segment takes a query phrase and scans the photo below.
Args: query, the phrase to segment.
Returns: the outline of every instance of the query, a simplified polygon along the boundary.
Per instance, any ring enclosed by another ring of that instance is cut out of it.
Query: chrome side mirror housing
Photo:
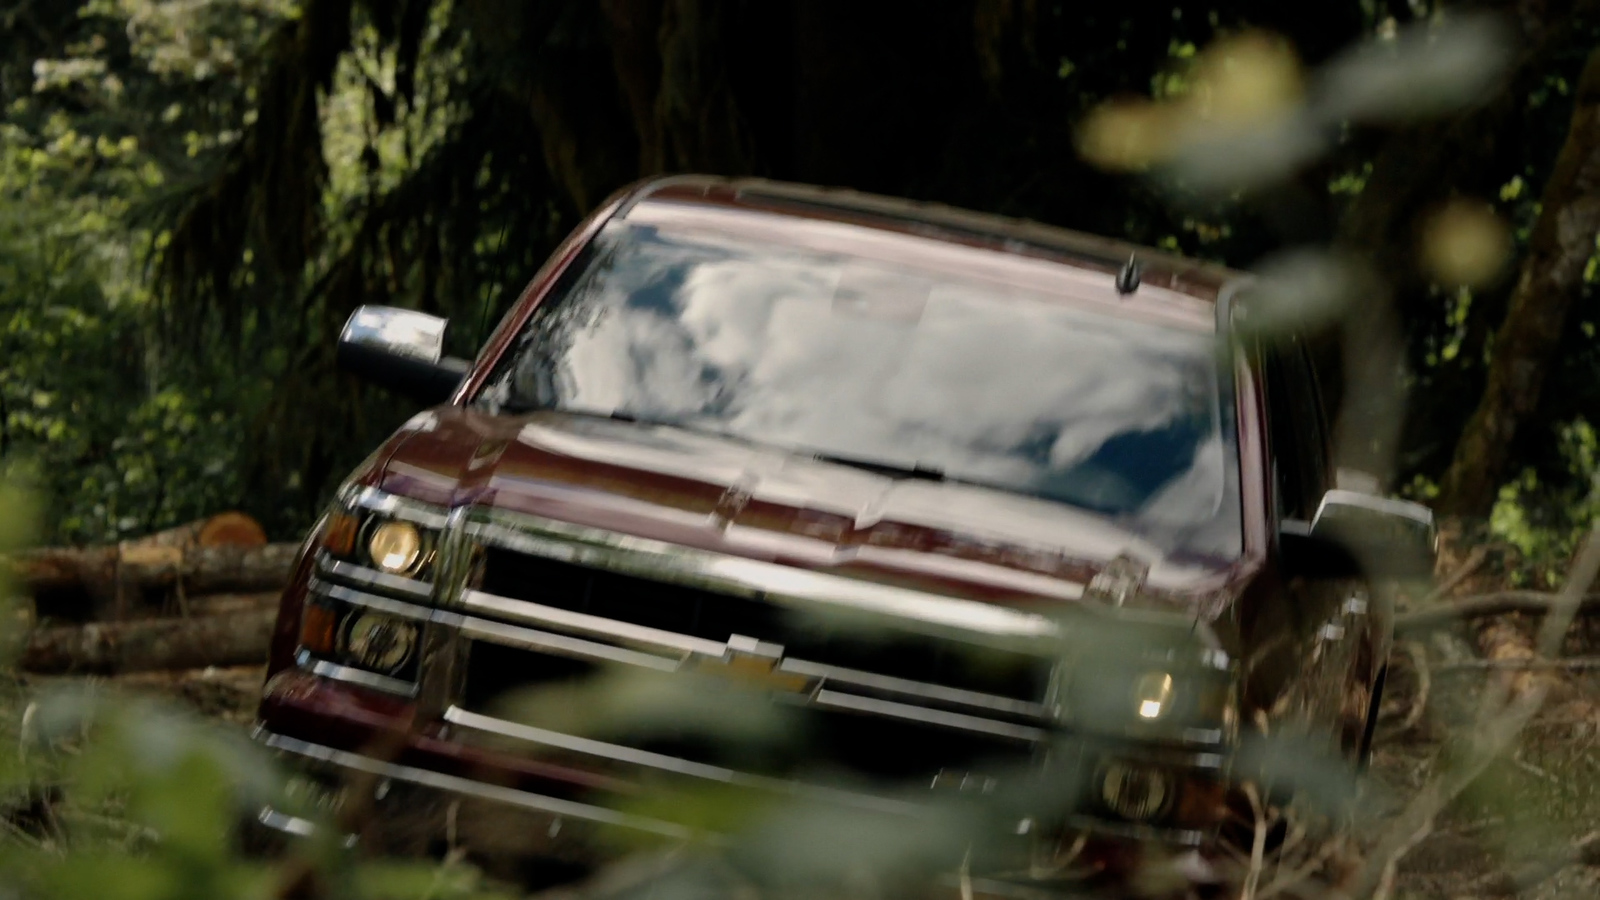
[[[1279,540],[1289,572],[1310,577],[1349,577],[1361,574],[1384,579],[1415,579],[1432,577],[1439,540],[1432,511],[1421,504],[1345,489],[1336,489],[1326,492],[1311,522],[1284,521]]]
[[[434,363],[442,357],[443,339],[448,323],[446,319],[411,310],[381,306],[360,306],[349,318],[340,335],[340,344],[383,350],[387,353]]]
[[[470,367],[466,360],[443,357],[443,340],[448,320],[412,310],[380,306],[362,306],[357,309],[346,322],[339,338],[337,360],[339,367],[366,380],[428,406],[446,402],[454,394]]]

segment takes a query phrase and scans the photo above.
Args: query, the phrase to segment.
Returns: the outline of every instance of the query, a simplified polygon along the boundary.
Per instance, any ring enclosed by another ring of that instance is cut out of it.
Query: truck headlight
[[[1059,724],[1081,731],[1144,737],[1159,736],[1176,738],[1191,742],[1214,743],[1228,740],[1234,728],[1235,678],[1233,672],[1204,664],[1192,664],[1163,652],[1138,661],[1109,660],[1102,656],[1085,655],[1064,659],[1053,674],[1049,705]]]
[[[425,546],[422,534],[414,525],[403,521],[385,521],[375,523],[369,530],[366,543],[367,554],[372,564],[386,573],[401,575],[409,574],[419,568],[424,559]]]
[[[1158,719],[1172,708],[1174,677],[1168,672],[1154,671],[1142,675],[1134,685],[1134,707],[1140,719],[1153,720]]]
[[[341,637],[341,652],[350,664],[373,672],[392,674],[403,668],[410,660],[418,644],[418,629],[415,623],[372,612],[355,612],[347,618]]]
[[[1113,761],[1102,769],[1100,777],[1100,789],[1101,799],[1110,811],[1129,821],[1140,822],[1152,820],[1166,811],[1175,793],[1173,778],[1168,772],[1154,766]]]

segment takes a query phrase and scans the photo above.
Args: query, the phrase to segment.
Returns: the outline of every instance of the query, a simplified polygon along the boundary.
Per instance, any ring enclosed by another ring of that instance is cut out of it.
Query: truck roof
[[[656,201],[695,204],[855,225],[973,247],[980,247],[1102,271],[1112,278],[1132,257],[1140,264],[1142,284],[1160,287],[1213,303],[1226,286],[1244,276],[1224,267],[1124,242],[1031,221],[969,211],[941,204],[886,197],[843,188],[823,188],[755,178],[730,178],[700,175],[680,175],[657,179],[640,186],[617,216],[625,218],[635,205]]]

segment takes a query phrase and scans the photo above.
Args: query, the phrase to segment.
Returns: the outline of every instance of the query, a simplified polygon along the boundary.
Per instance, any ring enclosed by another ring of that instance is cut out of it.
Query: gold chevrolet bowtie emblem
[[[733,634],[727,642],[725,652],[722,657],[697,656],[691,664],[693,670],[732,678],[755,687],[788,693],[808,693],[814,680],[807,676],[781,670],[783,646]]]

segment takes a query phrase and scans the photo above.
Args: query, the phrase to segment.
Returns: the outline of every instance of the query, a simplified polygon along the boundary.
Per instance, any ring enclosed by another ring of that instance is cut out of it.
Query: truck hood
[[[971,485],[888,476],[799,454],[674,428],[557,412],[509,416],[443,406],[417,415],[402,428],[376,482],[385,491],[448,507],[475,506],[516,512],[734,555],[1008,605],[1076,598],[1110,560],[1128,556],[1149,567],[1146,587],[1174,606],[1214,606],[1217,598],[1230,595],[1240,567],[1229,561],[1175,561],[1150,542],[1102,517],[1061,504]]]

